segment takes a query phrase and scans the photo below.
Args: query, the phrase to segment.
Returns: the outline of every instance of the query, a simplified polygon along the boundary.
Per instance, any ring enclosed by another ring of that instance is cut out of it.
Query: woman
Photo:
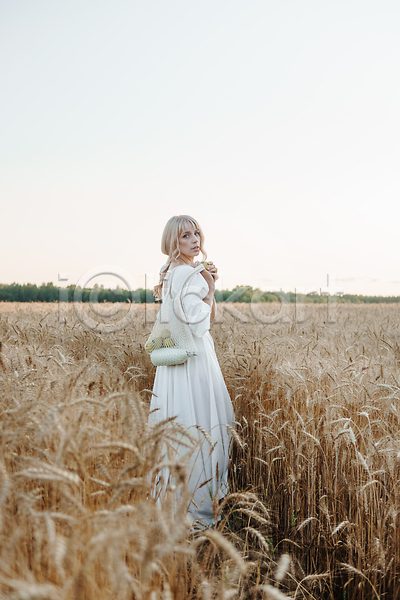
[[[191,458],[188,486],[193,498],[188,510],[191,519],[200,519],[206,526],[214,523],[212,506],[215,495],[220,499],[227,493],[227,476],[229,456],[230,436],[226,426],[231,426],[234,418],[232,404],[215,354],[214,343],[209,331],[216,310],[214,294],[218,268],[210,261],[207,268],[193,275],[183,289],[182,304],[197,347],[198,355],[189,358],[183,365],[157,367],[150,410],[154,411],[149,418],[151,424],[173,417],[199,439],[199,449]],[[204,237],[198,222],[188,215],[173,216],[167,223],[162,236],[161,250],[169,259],[160,272],[160,282],[154,289],[156,299],[164,299],[172,279],[172,297],[174,298],[199,262],[194,260],[201,250],[204,261],[207,257],[204,248]],[[162,474],[168,479],[168,469]],[[179,452],[188,451],[182,447]]]

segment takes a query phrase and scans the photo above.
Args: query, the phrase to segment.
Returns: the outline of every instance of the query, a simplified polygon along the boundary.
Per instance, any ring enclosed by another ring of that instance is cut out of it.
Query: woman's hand
[[[212,261],[207,261],[208,265],[208,268],[204,270],[206,271],[201,271],[201,274],[205,273],[203,272],[208,272],[212,277],[214,281],[215,282],[219,277],[218,272],[217,274],[218,269],[217,269]],[[192,263],[193,268],[194,267],[198,266],[204,263],[197,261]]]
[[[209,289],[208,293],[202,300],[211,307],[211,322],[213,321],[215,313],[215,299],[214,295],[215,291],[215,281],[214,276],[219,277],[216,273],[217,269],[214,267],[213,263],[208,263],[208,269],[203,269],[200,273],[206,281],[208,285]],[[191,263],[194,268],[204,263],[196,262]]]
[[[215,289],[215,283],[214,279],[212,275],[209,271],[204,268],[200,273],[206,281],[208,285],[209,289],[209,294],[208,292],[207,297],[211,294],[213,296]],[[203,263],[197,261],[192,263],[192,267],[194,268],[198,266]]]
[[[214,293],[215,289],[215,282],[213,277],[211,273],[207,272],[209,271],[205,269],[204,270],[200,272],[200,273],[206,281],[208,285],[211,292]]]
[[[215,282],[219,277],[218,272],[217,274],[218,269],[217,269],[212,261],[207,261],[208,263],[208,267],[207,271],[211,274]]]

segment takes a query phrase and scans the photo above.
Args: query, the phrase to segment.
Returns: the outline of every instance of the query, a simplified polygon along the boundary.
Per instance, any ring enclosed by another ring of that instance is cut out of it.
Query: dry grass
[[[346,599],[399,598],[400,542],[399,536],[400,496],[400,363],[399,308],[395,305],[340,305],[335,324],[326,324],[326,306],[306,306],[304,323],[289,322],[264,325],[254,320],[248,305],[230,306],[241,311],[241,320],[225,312],[211,328],[217,353],[234,406],[237,419],[230,475],[231,494],[215,511],[223,517],[215,529],[192,532],[186,519],[174,517],[175,490],[170,491],[161,511],[154,498],[154,481],[165,459],[162,455],[163,444],[170,444],[169,458],[181,491],[182,508],[187,500],[184,465],[173,463],[173,439],[182,431],[172,420],[152,430],[147,427],[148,408],[155,369],[141,346],[151,328],[140,305],[128,327],[115,333],[96,333],[85,328],[69,307],[63,307],[63,322],[59,322],[58,305],[0,303],[0,387],[1,391],[0,496],[0,598],[76,600],[186,598],[341,598]],[[261,310],[277,310],[271,304]],[[155,307],[147,306],[147,318]]]

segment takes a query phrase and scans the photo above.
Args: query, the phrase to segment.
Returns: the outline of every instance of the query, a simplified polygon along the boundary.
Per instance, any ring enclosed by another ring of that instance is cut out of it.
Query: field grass
[[[115,332],[107,333],[107,324],[92,332],[68,305],[0,303],[0,387],[1,391],[0,498],[0,597],[16,600],[37,599],[77,600],[187,598],[314,598],[349,599],[400,598],[400,358],[399,305],[339,305],[328,323],[326,306],[311,305],[301,308],[302,323],[289,311],[283,321],[264,325],[261,312],[255,320],[249,305],[218,306],[218,317],[211,330],[220,364],[234,407],[237,420],[230,471],[230,496],[214,510],[221,519],[217,527],[204,531],[191,531],[183,512],[187,496],[184,465],[170,462],[181,492],[182,507],[176,517],[174,509],[175,490],[171,490],[160,511],[152,493],[157,474],[163,464],[162,447],[183,432],[173,420],[150,430],[146,424],[155,370],[142,346],[151,329],[155,306],[132,306],[124,328],[117,329],[122,315],[111,316],[116,306],[102,305],[94,322],[114,323]],[[256,309],[276,314],[280,308],[273,304]]]

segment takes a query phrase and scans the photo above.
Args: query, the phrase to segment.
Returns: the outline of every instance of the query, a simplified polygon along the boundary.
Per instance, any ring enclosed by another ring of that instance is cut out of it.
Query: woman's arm
[[[215,317],[216,309],[216,303],[214,294],[215,292],[215,282],[218,277],[217,270],[215,266],[210,261],[209,266],[209,270],[203,269],[200,273],[206,281],[208,285],[209,289],[208,293],[203,299],[204,302],[209,305],[211,309],[210,318],[210,323],[212,323]],[[194,267],[199,265],[201,263],[197,262],[192,264]]]
[[[210,323],[212,323],[215,317],[216,309],[216,304],[215,295],[213,298],[213,303],[211,309],[210,319]]]
[[[214,297],[215,289],[215,282],[213,276],[207,271],[205,270],[200,272],[206,281],[209,287],[209,290],[207,294],[203,299],[204,302],[210,306],[211,310],[210,318],[210,322],[213,322],[215,315],[216,308],[215,295]]]

